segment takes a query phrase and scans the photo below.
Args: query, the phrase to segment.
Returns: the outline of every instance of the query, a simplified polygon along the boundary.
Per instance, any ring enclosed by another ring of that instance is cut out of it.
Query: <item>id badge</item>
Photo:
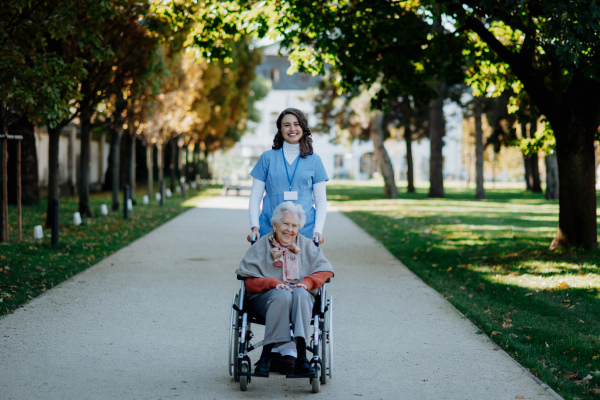
[[[284,200],[287,201],[293,201],[298,200],[298,192],[296,191],[284,191]]]

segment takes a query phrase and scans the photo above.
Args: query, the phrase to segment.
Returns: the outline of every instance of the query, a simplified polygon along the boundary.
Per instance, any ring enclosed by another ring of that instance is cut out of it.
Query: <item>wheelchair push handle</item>
[[[252,245],[257,241],[256,234],[257,233],[252,233],[251,240],[251,245]]]

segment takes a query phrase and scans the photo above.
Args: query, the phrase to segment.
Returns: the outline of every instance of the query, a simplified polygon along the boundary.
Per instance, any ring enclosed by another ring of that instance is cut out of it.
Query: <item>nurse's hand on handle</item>
[[[323,244],[325,240],[323,234],[319,232],[315,232],[312,237],[313,243],[315,240],[315,238],[318,234],[319,241],[319,245]]]
[[[252,243],[256,241],[260,238],[259,227],[252,227],[252,231],[249,235],[248,233],[247,240],[248,242]],[[253,237],[254,235],[254,239]]]

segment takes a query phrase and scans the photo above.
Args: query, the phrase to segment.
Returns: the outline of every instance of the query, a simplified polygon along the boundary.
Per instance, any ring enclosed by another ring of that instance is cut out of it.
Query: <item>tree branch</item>
[[[552,115],[557,112],[560,106],[554,101],[555,93],[547,88],[544,82],[544,74],[537,70],[532,65],[532,55],[525,53],[514,53],[499,41],[485,26],[482,21],[469,15],[466,20],[466,26],[472,30],[503,60],[509,65],[517,77],[523,84],[527,91],[538,107],[546,116]]]

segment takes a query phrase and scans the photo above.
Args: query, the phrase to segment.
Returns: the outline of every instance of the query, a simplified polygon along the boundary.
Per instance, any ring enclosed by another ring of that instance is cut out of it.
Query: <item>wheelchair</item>
[[[249,353],[262,346],[263,342],[251,343],[254,336],[252,329],[253,324],[265,325],[265,321],[263,317],[252,312],[247,305],[247,295],[245,291],[244,278],[238,275],[237,279],[241,281],[241,287],[238,293],[234,294],[232,302],[229,331],[229,352],[228,363],[230,376],[234,377],[234,382],[239,382],[241,391],[246,391],[249,383],[254,375],[251,371],[252,364]],[[309,378],[313,393],[318,393],[322,384],[326,384],[328,380],[332,378],[333,364],[333,327],[332,323],[333,301],[331,296],[327,297],[326,286],[330,281],[330,278],[318,289],[313,307],[311,324],[313,331],[309,341],[307,337],[307,351],[314,355],[309,361],[316,371],[315,376]],[[301,376],[287,375],[286,378],[301,378]]]

